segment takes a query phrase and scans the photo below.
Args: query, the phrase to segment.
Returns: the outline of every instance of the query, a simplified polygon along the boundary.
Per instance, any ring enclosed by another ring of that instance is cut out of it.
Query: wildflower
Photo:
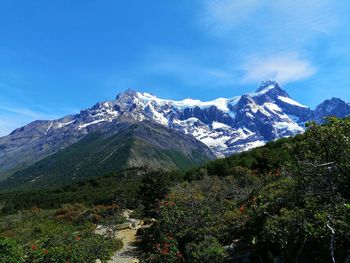
[[[47,255],[49,253],[47,249],[45,249],[44,248],[43,253]]]
[[[168,255],[169,253],[169,249],[170,248],[166,247],[164,248],[159,252],[163,255]]]
[[[175,202],[171,202],[171,206],[174,206],[175,204]]]
[[[245,212],[246,208],[245,204],[242,204],[239,209],[241,213]]]
[[[277,170],[275,174],[276,177],[279,177],[281,174],[280,170]]]
[[[75,239],[76,241],[80,241],[81,239],[81,237],[80,236],[76,236]]]

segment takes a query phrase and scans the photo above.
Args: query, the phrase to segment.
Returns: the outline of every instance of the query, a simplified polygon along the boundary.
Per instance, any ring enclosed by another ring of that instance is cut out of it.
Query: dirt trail
[[[138,248],[137,244],[140,240],[140,237],[137,236],[137,228],[130,228],[119,230],[118,230],[116,235],[115,237],[122,240],[123,244],[123,248],[119,251],[116,252],[111,259],[106,262],[108,263],[136,263],[140,262],[138,258],[139,251]],[[132,212],[131,210],[127,210],[123,213],[127,220],[135,220],[129,217],[129,216]]]
[[[131,229],[124,229],[117,232],[116,238],[122,239],[123,243],[123,248],[119,251],[117,251],[115,255],[109,260],[108,259],[107,263],[138,263],[139,259],[137,258],[138,252],[137,241],[138,243],[139,239],[136,235],[137,230]]]

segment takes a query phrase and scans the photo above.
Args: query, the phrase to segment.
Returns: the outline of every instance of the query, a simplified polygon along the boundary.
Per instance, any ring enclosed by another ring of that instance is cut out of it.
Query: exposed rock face
[[[317,106],[315,111],[314,112],[314,117],[317,122],[322,123],[324,122],[325,118],[326,117],[330,116],[334,116],[339,118],[343,118],[349,116],[350,112],[350,104],[338,98],[333,98],[329,100],[326,100],[318,106]]]

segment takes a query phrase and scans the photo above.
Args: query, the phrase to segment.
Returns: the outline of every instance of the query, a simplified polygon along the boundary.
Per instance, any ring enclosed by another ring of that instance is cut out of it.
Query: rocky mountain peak
[[[262,81],[258,88],[256,90],[257,94],[259,92],[268,91],[274,89],[282,89],[280,85],[279,85],[277,81],[273,80],[264,80],[266,81]]]
[[[263,101],[273,101],[279,98],[280,97],[290,98],[289,94],[279,85],[279,83],[273,80],[266,80],[268,81],[263,81],[258,88],[257,87],[256,93],[252,94],[254,96],[253,97],[257,98],[260,103]]]
[[[325,117],[329,116],[333,116],[341,118],[349,116],[350,112],[350,104],[338,98],[334,98],[326,100],[324,102],[317,106],[314,113],[316,121],[322,123],[325,121]]]

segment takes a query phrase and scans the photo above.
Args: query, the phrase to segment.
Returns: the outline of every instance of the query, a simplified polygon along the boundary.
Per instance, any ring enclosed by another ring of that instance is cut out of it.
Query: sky
[[[276,79],[294,99],[313,108],[327,98],[338,97],[350,102],[350,2],[345,0],[141,0],[37,0],[0,0],[0,137],[36,119],[55,119],[90,107],[97,102],[115,98],[117,94],[129,88],[139,91],[151,93],[161,98],[176,99],[193,98],[203,100],[211,100],[218,97],[231,97],[254,91],[262,80]]]

